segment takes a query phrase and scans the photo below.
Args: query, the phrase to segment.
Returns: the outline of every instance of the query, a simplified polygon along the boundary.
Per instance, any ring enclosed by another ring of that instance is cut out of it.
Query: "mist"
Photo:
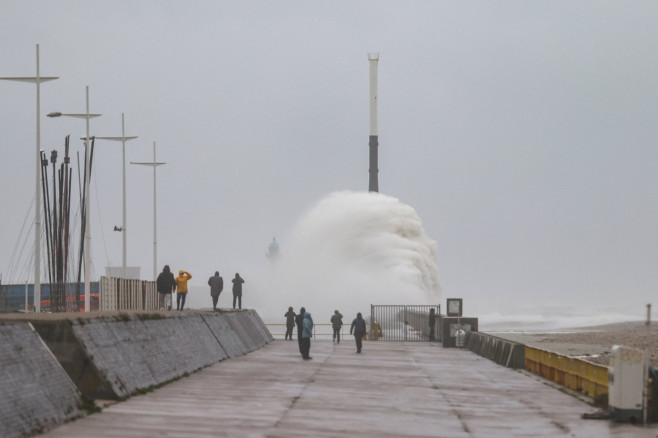
[[[395,198],[377,193],[343,191],[330,194],[316,203],[298,221],[279,259],[273,262],[265,273],[254,298],[260,314],[267,319],[280,317],[290,305],[297,311],[302,306],[315,315],[330,317],[334,310],[340,310],[346,318],[353,318],[358,311],[369,315],[371,304],[437,304],[441,291],[437,262],[437,243],[426,235],[421,220],[414,209]]]

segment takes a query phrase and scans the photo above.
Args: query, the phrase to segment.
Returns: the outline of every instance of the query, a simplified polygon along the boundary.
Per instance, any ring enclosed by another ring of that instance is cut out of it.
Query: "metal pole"
[[[40,313],[41,290],[40,269],[40,255],[41,243],[40,239],[41,229],[41,197],[40,193],[41,185],[41,176],[40,125],[40,74],[39,51],[39,43],[36,46],[36,80],[37,94],[36,117],[36,190],[35,198],[36,200],[35,207],[35,256],[34,279],[34,298],[35,312]]]
[[[91,225],[90,216],[90,169],[89,116],[89,87],[87,84],[86,89],[86,128],[85,151],[85,231],[85,258],[84,262],[85,266],[84,272],[84,281],[85,297],[84,306],[85,312],[90,312],[90,295],[91,291],[90,284],[91,246],[91,236],[90,229]]]
[[[648,418],[648,394],[649,390],[648,386],[649,372],[649,367],[650,363],[649,359],[648,344],[650,333],[651,309],[651,305],[650,302],[647,306],[646,335],[645,337],[644,356],[644,368],[643,391],[643,424],[647,426]]]
[[[379,53],[368,53],[370,73],[370,119],[369,142],[369,191],[374,192],[378,192],[378,145],[377,112],[377,80]]]
[[[154,244],[153,253],[153,280],[155,281],[157,278],[157,210],[156,205],[157,201],[156,190],[157,185],[156,184],[156,143],[154,140],[153,145],[153,219],[154,223],[153,228],[153,246]]]
[[[126,172],[125,149],[125,132],[124,113],[122,113],[122,143],[123,177],[123,213],[122,236],[123,240],[122,269],[122,278],[126,278],[127,255],[127,251],[126,247],[127,243],[126,211]]]
[[[153,205],[153,220],[154,224],[153,233],[153,243],[154,247],[153,250],[154,254],[153,261],[153,275],[154,281],[157,277],[157,200],[156,177],[156,167],[162,165],[167,164],[163,162],[156,162],[156,143],[154,140],[153,145],[153,162],[131,162],[131,164],[150,166],[154,167],[153,168],[153,196],[154,200]]]

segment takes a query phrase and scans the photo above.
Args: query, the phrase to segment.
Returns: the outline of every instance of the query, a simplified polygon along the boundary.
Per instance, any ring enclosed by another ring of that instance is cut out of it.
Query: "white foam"
[[[350,322],[357,312],[370,314],[370,304],[437,304],[441,290],[436,262],[437,256],[437,244],[426,235],[419,217],[413,208],[392,197],[377,193],[351,192],[338,192],[329,195],[313,206],[299,221],[289,242],[282,246],[282,257],[264,285],[268,296],[261,296],[266,308],[282,314],[288,306],[293,306],[296,312],[303,305],[310,312],[327,319],[338,308]],[[263,309],[262,314],[269,317],[271,311]]]

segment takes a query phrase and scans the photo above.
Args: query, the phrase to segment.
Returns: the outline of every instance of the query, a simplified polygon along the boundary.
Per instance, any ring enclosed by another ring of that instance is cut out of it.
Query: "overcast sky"
[[[3,0],[0,5],[0,76],[35,76],[37,42],[42,76],[61,76],[41,86],[41,148],[63,152],[64,136],[71,134],[73,152],[81,151],[85,120],[45,118],[47,112],[84,113],[86,84],[90,86],[90,112],[104,114],[91,122],[91,136],[121,136],[121,113],[125,113],[126,135],[140,136],[127,144],[127,161],[152,161],[152,143],[156,140],[158,160],[168,163],[158,168],[158,272],[164,264],[193,273],[192,285],[205,295],[207,278],[217,269],[228,279],[239,271],[245,279],[245,303],[251,286],[266,292],[268,285],[253,282],[267,266],[265,252],[275,236],[283,251],[297,221],[315,202],[338,190],[365,191],[368,186],[368,52],[379,52],[379,190],[415,208],[427,234],[436,241],[443,297],[463,297],[466,313],[538,306],[631,308],[641,315],[658,290],[658,3],[651,1],[418,2],[360,1],[56,1]],[[2,208],[0,267],[4,282],[24,282],[32,272],[14,251],[29,253],[34,237],[19,234],[34,198],[36,86],[0,80],[0,204]],[[95,280],[107,265],[121,266],[121,234],[111,230],[121,223],[121,144],[98,141],[92,191],[92,237]],[[128,266],[141,266],[142,278],[151,278],[153,266],[152,169],[127,165]]]

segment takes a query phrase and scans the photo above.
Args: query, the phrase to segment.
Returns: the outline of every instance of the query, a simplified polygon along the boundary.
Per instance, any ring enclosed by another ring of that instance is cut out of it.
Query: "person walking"
[[[361,353],[362,347],[362,342],[363,338],[366,333],[366,325],[365,321],[362,317],[362,315],[359,311],[356,318],[353,321],[350,330],[350,334],[354,334],[357,349],[357,353]]]
[[[284,316],[285,318],[286,316],[286,330],[285,337],[284,339],[288,340],[292,340],[293,330],[293,329],[295,325],[295,319],[296,315],[293,309],[293,307],[289,307],[288,310]]]
[[[334,314],[331,316],[330,321],[332,325],[333,331],[333,342],[340,343],[340,331],[343,325],[342,319],[343,315],[337,310],[335,310]]]
[[[217,310],[218,299],[223,289],[223,278],[220,276],[218,271],[216,271],[214,276],[210,277],[208,281],[208,285],[210,286],[210,293],[212,298],[213,304],[213,310]]]
[[[184,307],[185,302],[188,291],[188,282],[193,276],[188,272],[183,270],[179,270],[179,276],[175,278],[177,295],[177,310],[182,311]]]
[[[429,342],[434,342],[435,340],[435,329],[436,317],[435,308],[431,308],[429,312],[429,319],[428,323],[429,327]]]
[[[302,355],[304,360],[309,360],[313,358],[310,356],[311,338],[313,334],[313,325],[314,325],[311,314],[309,312],[305,312],[303,321],[302,342]]]
[[[158,276],[156,281],[157,289],[159,296],[159,310],[167,310],[171,309],[171,297],[172,291],[176,289],[176,285],[173,274],[170,270],[169,265],[165,265],[162,272]]]
[[[238,302],[239,309],[241,309],[242,288],[242,284],[246,281],[240,277],[239,273],[236,273],[234,279],[232,279],[233,287],[232,285],[233,299],[233,309],[237,308],[236,307],[236,298]]]
[[[299,313],[295,318],[295,322],[297,326],[297,335],[299,350],[301,355],[303,356],[304,354],[302,348],[302,340],[303,326],[303,322],[305,311],[305,307],[301,307]]]

